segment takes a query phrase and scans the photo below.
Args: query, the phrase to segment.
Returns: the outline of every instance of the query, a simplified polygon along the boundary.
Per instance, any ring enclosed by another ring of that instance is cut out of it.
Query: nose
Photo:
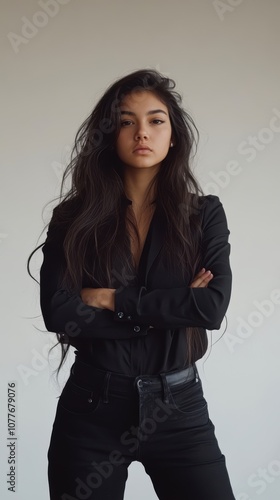
[[[137,140],[146,139],[148,138],[148,134],[146,130],[145,129],[144,125],[139,125],[135,133],[135,139]]]

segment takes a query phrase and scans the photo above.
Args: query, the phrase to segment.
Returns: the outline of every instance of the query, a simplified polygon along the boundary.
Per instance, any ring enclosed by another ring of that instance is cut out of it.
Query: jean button
[[[139,332],[140,330],[140,326],[136,325],[138,326],[134,326],[134,330],[133,328],[134,332]]]

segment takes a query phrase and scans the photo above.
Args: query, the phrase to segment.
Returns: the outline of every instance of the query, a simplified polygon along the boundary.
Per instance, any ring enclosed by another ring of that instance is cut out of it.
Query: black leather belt
[[[189,381],[194,379],[196,375],[197,369],[192,365],[186,368],[186,369],[175,372],[167,373],[165,375],[167,382],[170,386],[174,386],[182,383],[189,382]]]
[[[164,376],[168,385],[173,386],[188,382],[194,379],[198,373],[195,364],[188,367],[182,370],[178,370],[171,372],[167,372],[157,375],[148,375],[144,374],[133,377],[104,370],[101,370],[76,358],[74,363],[71,368],[71,373],[70,375],[75,383],[79,384],[79,382],[94,390],[98,386],[103,385],[105,381],[108,382],[109,390],[113,392],[124,393],[128,393],[134,391],[137,383],[141,380],[143,385],[148,389],[154,391],[160,390],[162,386],[162,376]]]

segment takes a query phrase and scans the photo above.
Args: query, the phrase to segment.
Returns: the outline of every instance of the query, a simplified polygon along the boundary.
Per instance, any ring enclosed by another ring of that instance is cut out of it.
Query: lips
[[[152,150],[148,147],[144,146],[138,146],[138,147],[134,149],[134,153],[135,151],[144,150],[150,151]]]

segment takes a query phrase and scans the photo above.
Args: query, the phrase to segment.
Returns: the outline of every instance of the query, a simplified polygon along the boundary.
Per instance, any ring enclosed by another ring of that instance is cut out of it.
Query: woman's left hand
[[[213,278],[213,274],[208,270],[207,272],[204,267],[199,272],[195,277],[193,281],[190,286],[192,288],[206,288],[208,284],[211,280]]]
[[[80,293],[80,295],[84,303],[90,306],[98,308],[107,309],[114,311],[115,309],[115,289],[105,288],[83,288]]]

